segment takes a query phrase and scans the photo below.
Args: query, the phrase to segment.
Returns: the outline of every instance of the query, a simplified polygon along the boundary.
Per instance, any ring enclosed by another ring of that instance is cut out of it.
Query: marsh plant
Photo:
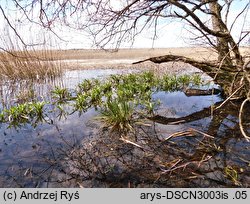
[[[104,122],[106,126],[111,127],[112,132],[113,131],[118,131],[123,133],[127,133],[133,129],[132,124],[134,109],[133,104],[130,102],[124,100],[120,101],[119,99],[115,99],[111,101],[107,101],[101,112],[101,116],[99,118]]]
[[[13,123],[24,123],[32,120],[32,117],[36,117],[38,121],[42,121],[44,117],[44,114],[50,114],[44,112],[44,106],[46,103],[50,103],[55,107],[54,111],[59,111],[58,117],[66,116],[75,112],[79,112],[81,114],[87,111],[91,108],[94,108],[101,113],[98,118],[102,120],[106,126],[110,126],[112,130],[127,132],[133,129],[133,126],[138,119],[152,116],[159,103],[159,101],[152,99],[152,93],[159,91],[172,91],[179,90],[191,83],[197,83],[201,81],[199,75],[191,76],[186,75],[182,76],[167,76],[169,75],[158,76],[151,72],[145,72],[140,74],[114,75],[102,81],[96,79],[92,80],[85,80],[76,87],[75,90],[69,90],[65,88],[56,87],[51,93],[54,100],[51,102],[38,102],[32,101],[28,102],[3,110],[0,116],[1,121]],[[71,111],[67,112],[65,108],[71,107]]]
[[[12,39],[7,35],[3,35],[0,39],[4,46],[4,51],[0,52],[0,79],[23,80],[46,79],[50,78],[54,78],[58,76],[61,76],[62,72],[62,62],[55,56],[54,56],[53,52],[45,47],[41,50],[37,50],[29,48],[29,49],[17,46],[19,44],[13,41],[16,41]],[[8,36],[4,38],[3,36]]]
[[[57,101],[55,102],[59,104],[67,102],[69,99],[70,101],[71,95],[67,88],[63,88],[56,86],[54,90],[52,90],[52,98],[53,98]]]
[[[38,122],[43,121],[45,113],[44,106],[47,103],[45,102],[28,102],[30,103],[25,103],[19,104],[8,109],[4,109],[0,114],[0,122],[2,122],[9,123],[9,127],[13,127],[11,126],[17,127],[21,125],[21,124],[32,123],[33,126],[36,126]]]

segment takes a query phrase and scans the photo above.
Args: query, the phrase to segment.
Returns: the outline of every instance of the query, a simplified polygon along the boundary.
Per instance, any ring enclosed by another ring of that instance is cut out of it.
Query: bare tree
[[[214,0],[151,0],[123,0],[119,1],[107,0],[30,0],[26,1],[12,0],[9,7],[14,7],[19,13],[20,18],[17,23],[25,21],[39,25],[56,34],[55,29],[59,23],[80,30],[88,30],[94,38],[95,43],[100,47],[104,48],[112,42],[118,47],[126,39],[132,43],[136,36],[144,30],[153,27],[156,34],[159,23],[165,22],[178,19],[189,25],[198,33],[197,39],[205,41],[218,52],[218,59],[217,63],[207,62],[202,62],[202,66],[193,60],[189,60],[184,57],[178,57],[166,56],[149,60],[160,63],[167,61],[174,60],[185,61],[199,68],[207,73],[214,78],[223,87],[225,95],[230,96],[245,80],[243,67],[244,61],[239,49],[241,41],[249,35],[249,31],[243,30],[238,40],[234,39],[231,32],[233,27],[237,22],[240,16],[246,17],[249,10],[249,6],[250,2],[247,0],[239,2],[242,9],[235,18],[233,22],[230,26],[228,20],[230,14],[232,4],[238,2],[234,0],[224,0],[220,1]],[[0,4],[0,12],[10,27],[24,45],[25,43],[20,33],[13,24],[17,22],[11,22],[6,2],[6,6]],[[246,97],[249,87],[244,87],[246,91],[237,92],[238,96],[242,97]],[[13,8],[8,9],[13,10]]]

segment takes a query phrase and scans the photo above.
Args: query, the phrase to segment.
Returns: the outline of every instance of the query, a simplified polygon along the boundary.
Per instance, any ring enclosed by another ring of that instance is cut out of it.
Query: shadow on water
[[[238,123],[238,114],[239,104],[230,102],[226,106],[213,116],[205,114],[198,119],[186,123],[178,124],[163,123],[164,120],[148,121],[149,126],[135,126],[136,143],[143,148],[138,148],[133,145],[125,143],[104,129],[100,128],[100,124],[93,119],[98,113],[95,109],[91,109],[81,115],[76,112],[72,114],[63,116],[58,112],[54,112],[52,107],[48,107],[50,113],[49,118],[51,122],[37,124],[34,128],[30,123],[17,128],[9,128],[8,124],[0,123],[0,187],[77,187],[81,185],[85,187],[243,187],[250,187],[250,149],[249,145],[240,134]],[[25,99],[21,94],[31,94],[29,100],[52,100],[49,93],[55,86],[66,87],[71,89],[84,79],[95,78],[121,73],[121,70],[107,70],[72,71],[65,73],[64,78],[49,82],[35,82],[31,84],[25,82],[13,84],[9,82],[1,82],[0,91],[0,110],[16,104]],[[204,109],[222,100],[219,95],[197,96],[187,96],[182,92],[165,92],[161,91],[153,94],[153,99],[162,101],[155,112],[163,118],[180,118],[196,112],[200,112]],[[250,132],[249,118],[245,117],[244,122],[245,128]],[[250,106],[247,106],[245,115],[250,115]],[[65,111],[70,112],[69,108],[65,105]],[[26,93],[28,88],[33,93]],[[202,134],[206,132],[209,136]]]

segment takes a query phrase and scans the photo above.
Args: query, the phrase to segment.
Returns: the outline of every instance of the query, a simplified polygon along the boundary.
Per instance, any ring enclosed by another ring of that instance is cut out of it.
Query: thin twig
[[[188,129],[192,132],[193,131],[201,134],[206,137],[214,139],[214,136],[212,136],[208,134],[193,128]]]
[[[137,144],[122,137],[121,136],[120,140],[126,143],[131,144],[141,149],[143,149],[143,147]]]
[[[214,109],[216,110],[220,108],[228,101],[233,97],[231,96],[233,96],[245,85],[243,84],[233,92],[224,102]]]
[[[176,132],[167,137],[164,141],[166,141],[170,139],[175,137],[186,136],[193,136],[191,131],[179,131],[181,132]]]
[[[250,141],[250,137],[248,136],[247,135],[242,124],[242,117],[244,105],[249,101],[250,101],[250,99],[248,98],[246,99],[245,99],[241,105],[239,113],[239,124],[242,135],[245,137],[246,141],[250,142],[248,141]]]
[[[205,162],[211,159],[213,157],[211,156],[207,156],[207,157],[203,159],[200,161],[195,161],[187,162],[179,166],[175,166],[174,168],[165,169],[161,169],[163,174],[166,173],[171,172],[178,169],[182,168],[186,168],[188,165],[193,164],[197,164],[199,167],[201,163],[204,162]]]

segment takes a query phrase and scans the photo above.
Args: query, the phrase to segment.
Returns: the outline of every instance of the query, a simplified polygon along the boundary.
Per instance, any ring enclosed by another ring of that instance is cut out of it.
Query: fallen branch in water
[[[196,112],[186,116],[178,118],[170,118],[159,115],[155,115],[151,117],[148,117],[148,119],[161,124],[166,124],[170,125],[177,124],[181,124],[195,121],[201,119],[205,117],[209,117],[211,114],[211,107],[207,107],[209,108],[204,108],[203,110],[199,111]],[[220,102],[216,103],[213,105],[216,107],[222,103]],[[217,109],[213,111],[215,112],[219,110]]]
[[[227,96],[227,99],[223,101],[223,103],[216,107],[215,110],[219,109],[220,108],[226,103],[240,90],[245,86],[243,85],[242,85],[234,91],[228,98]]]
[[[143,150],[144,148],[141,146],[133,142],[122,137],[119,139],[124,142],[135,146]]]

